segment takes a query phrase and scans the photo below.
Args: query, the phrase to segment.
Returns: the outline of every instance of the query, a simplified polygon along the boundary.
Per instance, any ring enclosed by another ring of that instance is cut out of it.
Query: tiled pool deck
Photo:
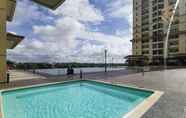
[[[125,72],[120,71],[107,73],[108,74],[102,73],[98,73],[88,74],[84,75],[84,78],[93,79],[97,79],[108,82],[123,84],[131,85],[143,88],[145,88],[157,90],[164,91],[164,94],[159,100],[142,118],[186,118],[186,113],[184,113],[184,108],[186,111],[186,69],[178,69],[174,70],[162,71],[146,72],[144,77],[141,73],[135,74],[128,74]],[[8,84],[0,84],[0,89],[11,88],[25,86],[29,86],[29,85],[46,83],[55,82],[68,80],[75,79],[79,79],[79,76],[76,76],[68,78],[67,76],[55,77],[51,78],[38,76],[38,78],[34,76],[34,79],[30,79],[22,80],[21,79],[12,81]]]

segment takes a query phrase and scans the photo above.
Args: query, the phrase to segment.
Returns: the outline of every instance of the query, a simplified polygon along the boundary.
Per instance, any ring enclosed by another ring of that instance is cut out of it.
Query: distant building
[[[140,58],[144,57],[148,57],[147,62],[149,64],[153,63],[155,64],[159,64],[163,63],[164,45],[165,35],[166,37],[168,23],[164,20],[163,21],[162,16],[164,12],[165,7],[167,7],[167,3],[168,3],[169,6],[173,7],[176,2],[176,0],[170,0],[167,2],[167,0],[133,0],[133,39],[131,40],[132,44],[132,53],[129,57],[133,59],[133,62],[135,62],[134,58],[138,57]],[[179,58],[181,54],[181,57],[185,56],[186,58],[186,0],[180,0],[179,8],[178,8],[176,13],[174,22],[172,26],[168,46],[168,56],[169,60],[174,59],[171,61],[176,61],[184,58]],[[140,59],[135,59],[138,60]],[[181,60],[184,61],[186,60]]]

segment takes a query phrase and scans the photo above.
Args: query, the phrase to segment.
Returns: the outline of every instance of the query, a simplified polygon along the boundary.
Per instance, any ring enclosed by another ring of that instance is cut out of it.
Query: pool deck
[[[84,78],[87,79],[99,80],[113,83],[130,85],[142,88],[154,89],[155,90],[164,91],[164,94],[159,100],[142,118],[186,118],[186,69],[174,69],[176,70],[159,71],[149,72],[145,72],[144,76],[140,73],[133,74],[121,71],[110,72],[106,74],[104,73],[98,73],[88,74],[84,75]],[[6,84],[0,84],[0,90],[8,88],[12,88],[26,86],[45,83],[57,82],[69,80],[79,79],[79,76],[67,77],[69,76],[47,77],[43,77],[39,75],[34,75],[34,78],[32,78],[33,74],[29,73],[27,73],[30,77],[26,79],[23,77],[19,77],[19,79],[14,79],[12,76],[12,80],[10,83]],[[18,72],[20,73],[24,73],[25,75],[25,72]],[[12,73],[16,74],[15,73],[18,71],[16,71]]]

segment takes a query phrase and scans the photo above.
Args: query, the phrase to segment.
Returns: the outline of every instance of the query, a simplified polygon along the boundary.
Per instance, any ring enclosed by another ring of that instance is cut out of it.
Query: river
[[[63,69],[59,68],[61,69],[55,68],[51,69],[39,69],[35,70],[36,72],[37,73],[46,75],[50,75],[54,76],[59,75],[66,75],[66,73],[67,69],[65,68],[61,68]],[[74,72],[75,74],[79,74],[80,72],[81,69],[83,73],[89,73],[100,72],[104,72],[105,70],[105,68],[103,67],[87,67],[85,68],[74,68]],[[111,71],[124,70],[127,68],[125,67],[119,67],[117,68],[107,68],[107,71]]]

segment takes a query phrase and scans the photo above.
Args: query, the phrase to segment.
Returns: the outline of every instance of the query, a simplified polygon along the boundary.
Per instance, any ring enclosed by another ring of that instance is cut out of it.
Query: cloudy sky
[[[61,6],[57,10],[53,11],[38,5],[27,0],[17,0],[17,5],[15,14],[13,22],[8,22],[8,31],[21,35],[26,36],[23,42],[13,50],[8,50],[8,58],[15,61],[49,62],[103,62],[104,52],[105,48],[108,50],[109,60],[115,62],[119,62],[123,61],[123,57],[131,53],[131,44],[130,42],[132,34],[132,0],[68,0]]]

